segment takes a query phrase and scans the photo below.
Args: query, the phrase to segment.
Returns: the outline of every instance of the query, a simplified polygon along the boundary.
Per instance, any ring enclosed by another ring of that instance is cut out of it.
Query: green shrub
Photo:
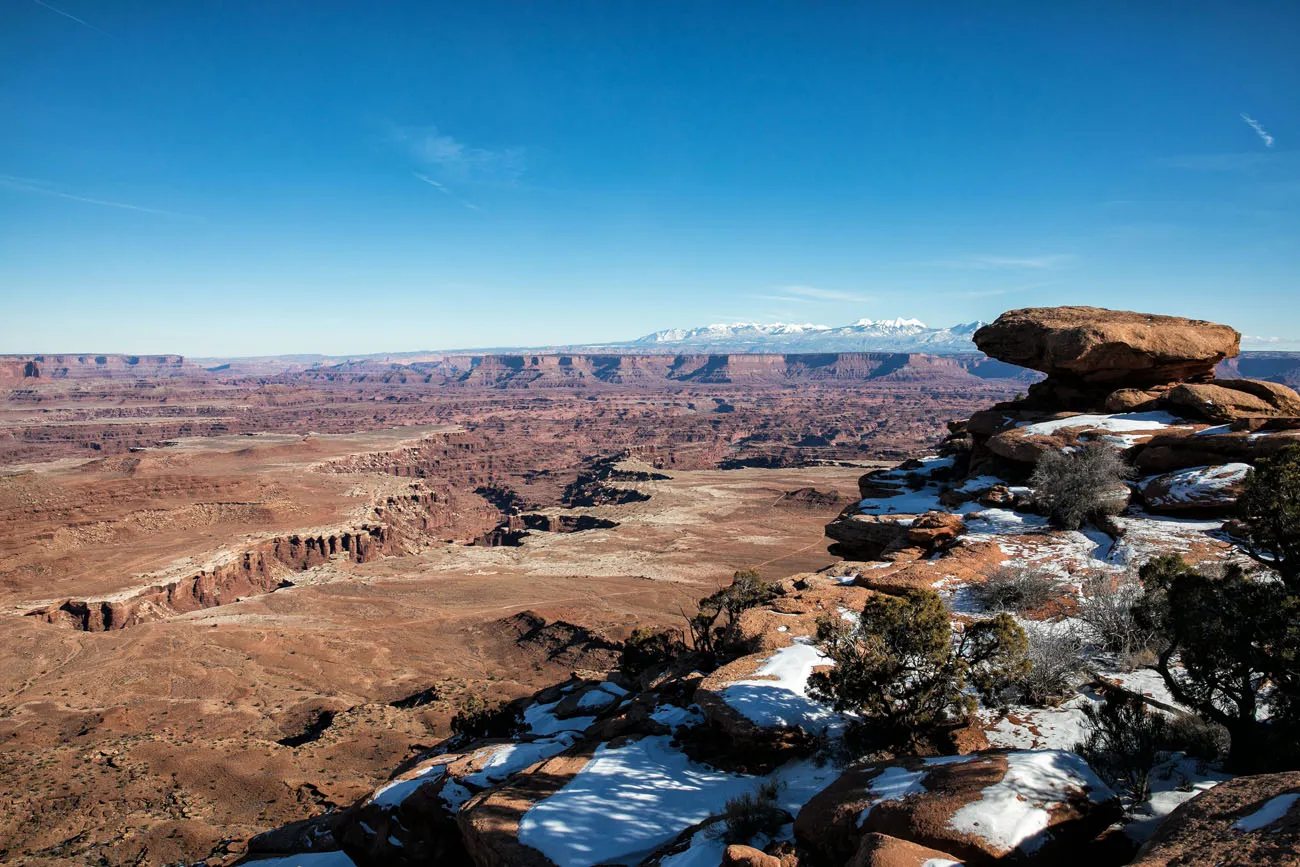
[[[647,627],[640,627],[633,631],[630,637],[624,642],[619,665],[621,672],[634,679],[644,673],[656,673],[666,668],[688,651],[679,630],[671,629],[655,629]]]
[[[736,655],[743,654],[747,650],[741,645],[738,618],[743,611],[765,604],[776,595],[774,588],[753,569],[735,571],[731,584],[700,600],[699,609],[688,621],[695,649],[711,656]]]
[[[1207,721],[1224,726],[1232,737],[1228,760],[1237,770],[1276,769],[1282,761],[1293,765],[1299,760],[1293,736],[1300,710],[1300,599],[1288,592],[1284,582],[1265,576],[1254,576],[1231,564],[1219,576],[1192,568],[1177,556],[1167,555],[1148,562],[1139,570],[1146,592],[1133,613],[1158,636],[1156,666],[1174,699]],[[1259,719],[1264,706],[1272,712],[1271,720]]]
[[[494,705],[490,705],[478,695],[471,695],[461,702],[458,712],[450,722],[451,730],[456,734],[471,738],[508,738],[517,735],[523,728],[524,723],[521,711],[510,702],[502,701]]]
[[[931,736],[937,728],[959,722],[973,713],[976,703],[967,686],[991,700],[1025,675],[1026,634],[1006,613],[967,626],[955,642],[946,608],[936,591],[926,589],[913,591],[902,597],[877,595],[867,601],[858,620],[851,625],[840,618],[825,618],[819,623],[818,638],[822,648],[835,664],[831,670],[813,673],[808,682],[809,695],[832,704],[838,711],[858,714],[853,740],[862,746],[914,744]]]
[[[1115,693],[1099,705],[1085,706],[1082,710],[1088,721],[1089,733],[1085,740],[1074,746],[1074,751],[1086,760],[1097,774],[1126,798],[1130,804],[1143,802],[1150,797],[1150,775],[1152,768],[1166,755],[1170,720],[1163,715],[1149,711],[1141,700],[1125,693]]]
[[[1269,557],[1269,565],[1279,572],[1292,594],[1300,594],[1300,443],[1286,446],[1271,458],[1260,458],[1245,480],[1243,492],[1238,500],[1238,507],[1248,523],[1250,540]]]
[[[1226,756],[1230,747],[1230,735],[1223,726],[1205,721],[1193,715],[1183,714],[1171,718],[1165,732],[1168,749],[1205,761],[1218,761]]]

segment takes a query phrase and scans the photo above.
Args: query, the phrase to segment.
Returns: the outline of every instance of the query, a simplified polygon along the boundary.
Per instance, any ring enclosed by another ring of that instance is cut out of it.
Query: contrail
[[[1274,138],[1263,128],[1261,124],[1252,117],[1245,113],[1241,113],[1240,116],[1244,122],[1251,126],[1261,139],[1266,147],[1274,147]]]
[[[73,21],[85,27],[110,37],[115,38],[112,34],[88,22],[50,4],[41,0],[33,0],[33,2],[57,14]]]
[[[459,198],[454,194],[443,184],[421,173],[413,172],[413,176],[422,181],[436,188],[466,208],[482,212],[483,208],[470,202]]]
[[[0,175],[0,185],[13,189],[52,196],[79,202],[166,216],[193,218],[191,215],[108,200],[104,200],[67,193],[44,186],[43,183],[8,175]]]

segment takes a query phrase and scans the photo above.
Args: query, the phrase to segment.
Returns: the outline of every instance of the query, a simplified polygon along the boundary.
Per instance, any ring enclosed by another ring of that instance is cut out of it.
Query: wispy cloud
[[[1051,254],[1050,255],[1028,256],[978,255],[962,259],[931,263],[945,267],[981,270],[1006,269],[1037,270],[1054,270],[1068,267],[1078,261],[1074,254]]]
[[[991,297],[1020,293],[1048,287],[1056,285],[1055,281],[1047,281],[1009,287],[946,292],[938,293],[941,297],[959,297],[968,298]]]
[[[412,172],[413,176],[423,182],[435,188],[447,196],[463,206],[469,209],[477,211],[483,211],[481,207],[458,197],[443,184],[422,173]]]
[[[1300,348],[1300,337],[1288,337],[1243,335],[1241,345],[1243,349],[1252,350],[1292,351]]]
[[[0,175],[0,187],[31,193],[60,198],[83,203],[166,216],[194,218],[190,215],[118,201],[95,198],[72,193],[59,189],[54,184],[44,181],[7,175]]]
[[[31,0],[36,4],[96,32],[115,38],[111,33],[63,10],[41,0]]]
[[[1267,132],[1257,120],[1245,113],[1240,114],[1241,119],[1253,129],[1267,148],[1273,148],[1275,140],[1274,137]]]
[[[783,294],[768,297],[786,301],[806,302],[825,301],[854,302],[867,302],[874,299],[870,296],[837,290],[825,289],[804,285],[791,285],[778,288],[778,292]]]
[[[475,183],[514,184],[525,171],[525,150],[521,147],[488,148],[469,145],[432,126],[431,127],[394,129],[393,137],[424,170],[435,175],[440,182],[460,184]]]

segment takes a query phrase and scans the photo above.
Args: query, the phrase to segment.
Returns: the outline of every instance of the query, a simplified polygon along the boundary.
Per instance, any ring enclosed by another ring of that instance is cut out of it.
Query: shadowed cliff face
[[[186,363],[181,355],[152,355],[140,356],[117,354],[100,355],[40,355],[0,356],[0,383],[15,385],[22,379],[81,379],[131,377],[161,377],[196,375],[203,373],[196,365]]]
[[[219,606],[293,585],[284,577],[287,573],[302,572],[340,556],[357,563],[367,562],[390,551],[396,537],[388,526],[362,526],[357,530],[313,537],[289,536],[277,538],[246,551],[228,562],[177,580],[146,588],[123,598],[99,600],[68,600],[60,604],[26,612],[28,616],[87,632],[104,632],[122,629],[173,615]]]

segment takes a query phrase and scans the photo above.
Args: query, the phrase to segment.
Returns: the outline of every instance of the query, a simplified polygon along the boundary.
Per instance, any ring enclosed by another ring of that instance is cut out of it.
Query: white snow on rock
[[[1166,412],[1146,412],[1111,414],[1084,414],[1035,423],[1021,423],[1016,426],[1028,434],[1037,435],[1050,435],[1061,430],[1082,428],[1120,433],[1127,433],[1141,431],[1157,431],[1171,427],[1184,427],[1191,426],[1184,420]]]
[[[452,778],[446,782],[439,793],[439,797],[447,808],[449,812],[454,813],[458,812],[465,802],[472,796],[472,792]]]
[[[585,767],[561,790],[534,805],[519,822],[519,841],[538,850],[558,864],[581,867],[607,862],[626,863],[672,840],[679,832],[719,811],[724,802],[754,788],[755,779],[718,771],[691,762],[685,755],[671,747],[667,735],[643,738],[614,749],[603,743]]]
[[[249,865],[257,865],[257,867],[356,867],[355,863],[341,850],[331,852],[306,853],[249,861]]]
[[[967,537],[973,541],[985,541],[1002,535],[1044,532],[1051,529],[1047,518],[1000,508],[984,508],[966,517]]]
[[[1202,466],[1170,473],[1160,477],[1166,490],[1164,494],[1148,498],[1150,505],[1159,506],[1178,504],[1218,503],[1224,500],[1225,494],[1241,483],[1252,468],[1248,463],[1230,463],[1218,466]],[[1145,479],[1144,484],[1153,480]]]
[[[941,858],[933,858],[925,860],[920,867],[964,867],[964,862]]]
[[[551,737],[528,742],[516,742],[495,747],[478,772],[465,777],[465,781],[480,787],[486,787],[538,762],[556,755],[582,738],[579,732],[561,732]]]
[[[635,863],[685,830],[711,816],[721,814],[727,800],[752,791],[766,778],[781,781],[778,806],[793,815],[841,774],[833,763],[810,759],[789,763],[767,777],[748,777],[719,771],[695,763],[674,747],[669,736],[651,736],[613,748],[603,743],[583,769],[562,789],[532,806],[519,823],[518,840],[541,851],[555,863],[573,867],[586,867],[602,863]],[[674,867],[707,863],[690,859],[670,862]]]
[[[989,475],[983,475],[975,477],[969,478],[954,490],[964,493],[977,493],[986,491],[998,485],[1005,484],[1004,480],[997,476]]]
[[[537,735],[553,735],[563,731],[584,731],[594,722],[595,716],[574,717],[562,720],[555,716],[554,711],[560,702],[558,700],[544,705],[534,704],[528,707],[523,714],[525,723],[528,727],[530,733]]]
[[[751,789],[753,779],[717,771],[693,763],[683,754],[671,748],[668,736],[644,738],[613,749],[602,743],[586,766],[562,789],[532,806],[519,823],[518,837],[521,843],[536,848],[556,863],[582,867],[610,861],[624,861],[649,852],[672,839],[684,829],[709,817],[724,801]]]
[[[600,689],[591,689],[585,693],[578,699],[577,706],[580,710],[599,711],[605,709],[619,701],[619,697]]]
[[[1043,842],[1039,835],[1048,828],[1052,808],[1064,802],[1069,792],[1085,789],[1090,802],[1101,803],[1115,796],[1078,755],[1064,751],[1044,751],[1007,753],[1008,771],[1002,780],[983,790],[981,799],[965,805],[955,812],[949,821],[949,828],[984,840],[997,849],[1008,852],[1017,849],[1027,852],[1035,851]]]
[[[1108,670],[1106,666],[1098,666],[1099,672],[1105,679],[1113,682],[1128,690],[1174,707],[1183,707],[1170,693],[1162,675],[1153,668],[1140,668],[1129,671],[1117,670]]]
[[[873,801],[859,815],[857,824],[860,828],[875,806],[884,802],[902,800],[911,794],[922,794],[927,791],[921,782],[929,771],[925,768],[913,771],[902,767],[889,767],[870,781],[870,791]]]
[[[871,475],[871,484],[898,492],[887,496],[871,497],[858,501],[859,514],[879,515],[896,514],[921,514],[928,511],[939,510],[950,511],[937,500],[942,490],[936,483],[926,481],[919,489],[913,490],[908,487],[914,479],[928,480],[938,470],[951,468],[955,461],[954,457],[928,456],[919,460],[923,467],[908,471],[900,467]],[[969,503],[956,510],[957,514],[977,510],[978,504]]]
[[[660,861],[660,867],[718,867],[724,856],[727,844],[717,828],[710,826],[697,832],[692,836],[689,848],[681,852],[668,856]]]
[[[1284,818],[1289,811],[1300,799],[1300,793],[1287,793],[1273,798],[1268,801],[1256,811],[1238,820],[1232,827],[1236,830],[1250,832],[1260,830]]]
[[[1150,778],[1151,797],[1133,810],[1133,820],[1123,827],[1123,833],[1137,843],[1145,842],[1174,810],[1197,795],[1233,777],[1207,767],[1203,762],[1180,753],[1153,768]]]
[[[1139,565],[1159,555],[1168,553],[1183,554],[1204,541],[1206,535],[1222,528],[1223,521],[1193,520],[1151,515],[1140,512],[1132,512],[1114,519],[1124,531],[1122,541],[1117,544],[1111,560],[1121,565],[1133,564]]]
[[[1101,701],[1100,697],[1089,694],[1077,696],[1058,706],[1045,708],[1011,707],[1006,716],[999,716],[996,723],[984,729],[990,745],[995,748],[1069,750],[1087,737],[1090,729],[1082,708]]]
[[[833,664],[829,658],[805,639],[797,639],[794,644],[776,651],[753,675],[753,679],[741,680],[727,686],[719,695],[729,706],[756,724],[763,727],[798,726],[810,732],[821,733],[840,721],[838,715],[828,707],[807,697],[807,682],[815,667]]]
[[[659,867],[718,867],[722,860],[728,845],[723,834],[724,827],[718,824],[711,824],[692,835],[691,842],[686,850],[668,856],[659,861]],[[793,839],[793,823],[788,823],[773,837],[769,837],[765,834],[760,834],[747,844],[761,850],[774,840]]]
[[[375,791],[367,803],[390,808],[398,805],[417,789],[426,783],[435,781],[441,777],[446,770],[446,766],[442,764],[435,764],[420,770],[410,778],[389,782]]]
[[[660,705],[650,715],[651,719],[667,726],[674,731],[678,728],[698,725],[704,723],[704,717],[698,706],[693,705],[687,709],[671,705]]]

